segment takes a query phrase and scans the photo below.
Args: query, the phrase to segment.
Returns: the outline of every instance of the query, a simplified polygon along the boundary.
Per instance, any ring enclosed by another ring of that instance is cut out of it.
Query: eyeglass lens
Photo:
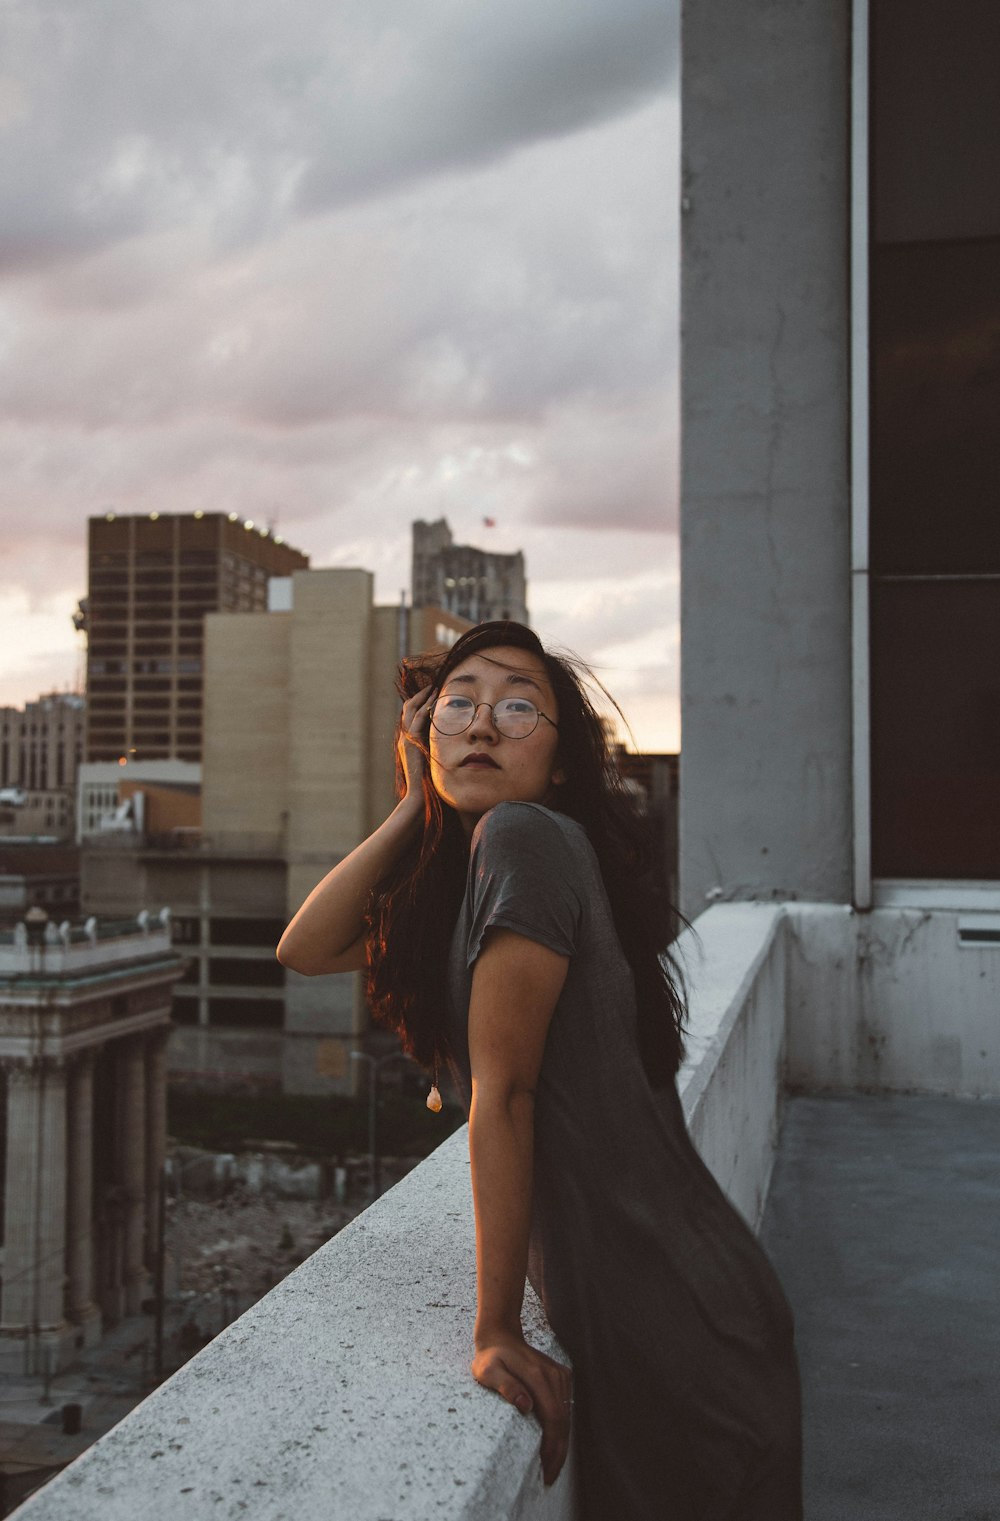
[[[540,714],[532,702],[522,698],[507,698],[492,707],[493,721],[498,731],[504,736],[514,738],[527,737],[537,725]],[[431,721],[440,733],[457,734],[469,728],[473,721],[478,707],[469,697],[449,696],[435,702]]]

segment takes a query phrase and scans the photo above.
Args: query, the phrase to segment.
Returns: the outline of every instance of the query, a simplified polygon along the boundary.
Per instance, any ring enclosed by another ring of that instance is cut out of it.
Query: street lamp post
[[[364,1051],[352,1050],[350,1058],[367,1062],[369,1066],[369,1141],[371,1202],[380,1195],[380,1162],[377,1139],[377,1112],[379,1076],[382,1067],[393,1061],[410,1061],[409,1057],[404,1052],[391,1052],[379,1059]]]

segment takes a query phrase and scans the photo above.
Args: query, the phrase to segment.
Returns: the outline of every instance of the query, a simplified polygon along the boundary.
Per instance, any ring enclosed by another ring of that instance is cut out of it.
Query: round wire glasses
[[[447,695],[436,700],[431,712],[431,723],[440,734],[459,735],[471,726],[480,707],[485,706],[490,709],[494,726],[501,735],[512,738],[527,738],[537,727],[539,719],[543,718],[554,727],[559,727],[526,698],[512,697],[503,699],[496,704],[476,703],[469,696]]]

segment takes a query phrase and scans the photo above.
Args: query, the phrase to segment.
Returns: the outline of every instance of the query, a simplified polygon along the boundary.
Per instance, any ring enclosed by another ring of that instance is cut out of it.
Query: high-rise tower
[[[412,603],[415,608],[436,606],[473,623],[509,618],[522,623],[528,623],[524,553],[500,554],[466,545],[454,544],[447,520],[441,519],[431,523],[419,519],[412,524]]]
[[[229,514],[199,512],[121,516],[111,513],[89,519],[89,582],[83,622],[88,635],[86,760],[91,761],[176,759],[199,762],[202,752],[202,668],[205,613],[266,610],[268,579],[308,567],[308,558],[263,527]]]

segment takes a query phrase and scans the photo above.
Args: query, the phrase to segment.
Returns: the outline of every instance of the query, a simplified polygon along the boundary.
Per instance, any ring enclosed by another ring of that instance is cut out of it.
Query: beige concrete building
[[[86,708],[84,696],[72,693],[51,693],[25,704],[25,708],[0,707],[0,837],[72,839],[74,829],[73,807],[77,770],[83,754]]]
[[[170,1073],[176,1081],[303,1092],[347,1091],[355,1080],[348,1054],[369,1026],[357,975],[306,979],[278,965],[273,949],[288,919],[326,871],[386,816],[394,804],[393,734],[400,704],[393,684],[400,653],[450,644],[468,624],[440,610],[373,605],[373,575],[362,569],[303,570],[272,584],[268,615],[228,613],[206,618],[202,832],[84,842],[83,901],[89,912],[114,913],[145,903],[168,902],[172,911],[175,942],[191,960],[174,998],[175,1033],[170,1050]]]
[[[0,932],[0,1083],[3,1095],[0,1207],[2,1211],[2,1290],[0,1294],[0,1371],[19,1374],[52,1373],[72,1360],[76,1350],[98,1339],[104,1326],[138,1310],[149,1293],[158,1247],[158,1193],[165,1148],[166,1053],[171,991],[182,964],[172,948],[168,915],[76,928],[50,921]]]
[[[28,792],[72,791],[75,783],[76,768],[82,758],[87,704],[82,695],[71,693],[52,693],[25,704],[25,708],[0,707],[0,789],[23,789]]]
[[[75,832],[74,793],[70,788],[37,790],[26,793],[18,789],[0,789],[0,839],[52,843],[72,840]]]

